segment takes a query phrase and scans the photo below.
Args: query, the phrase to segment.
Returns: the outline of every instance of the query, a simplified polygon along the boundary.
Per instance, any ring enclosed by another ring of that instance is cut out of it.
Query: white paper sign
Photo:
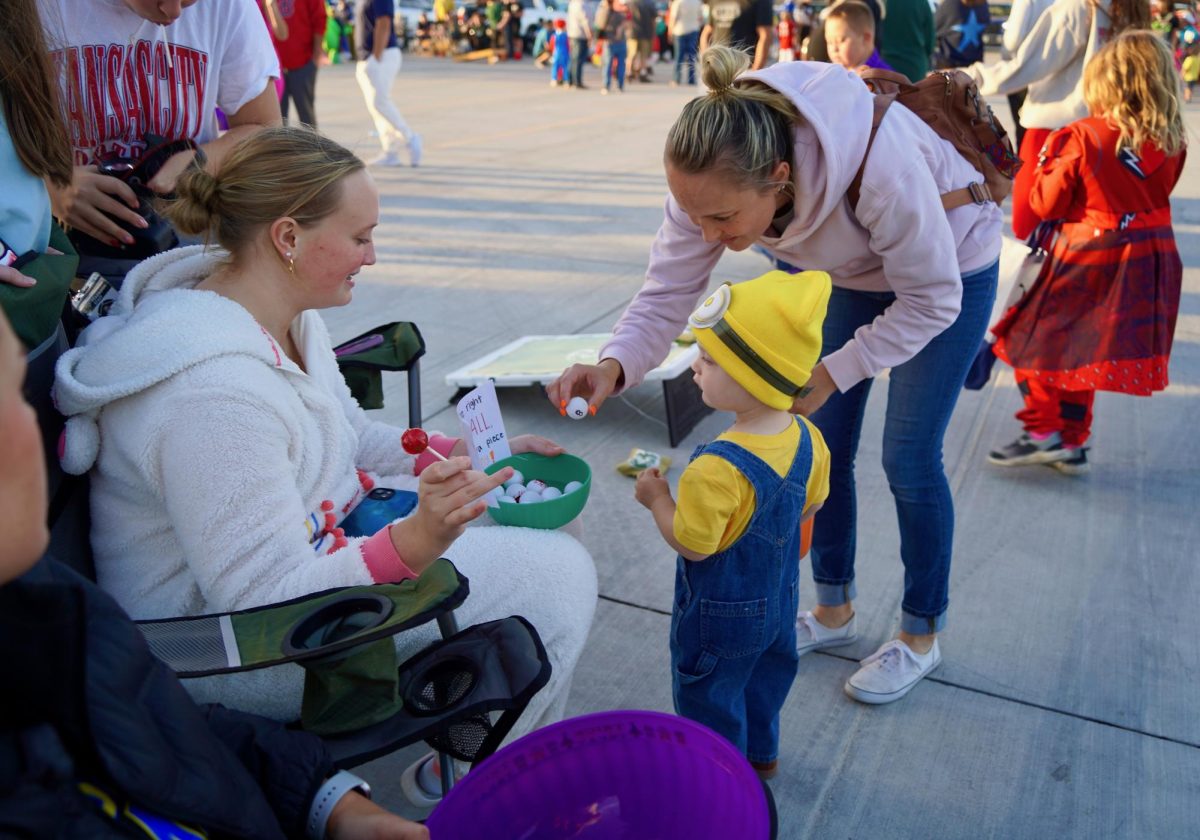
[[[485,467],[512,455],[505,431],[494,383],[490,380],[475,388],[459,401],[456,408],[467,450],[474,468],[482,471]],[[495,499],[488,498],[489,505],[495,505]]]

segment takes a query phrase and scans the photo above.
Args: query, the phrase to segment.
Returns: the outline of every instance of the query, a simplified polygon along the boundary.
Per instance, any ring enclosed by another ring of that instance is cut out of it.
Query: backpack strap
[[[847,191],[847,197],[850,203],[851,210],[856,213],[866,164],[877,132],[885,113],[896,98],[895,94],[875,94],[873,100],[873,112],[872,123],[867,145],[862,161]]]
[[[896,99],[899,92],[913,85],[906,77],[898,73],[871,68],[861,68],[858,73],[874,94],[872,124],[867,146],[863,159],[847,191],[847,196],[852,210],[856,215],[866,164],[878,129],[887,110]],[[993,196],[986,182],[982,181],[941,195],[943,210],[948,211],[970,204],[999,203]]]
[[[964,187],[941,195],[941,202],[944,210],[948,211],[972,203],[981,205],[990,202],[999,203],[994,199],[986,182],[977,182]]]

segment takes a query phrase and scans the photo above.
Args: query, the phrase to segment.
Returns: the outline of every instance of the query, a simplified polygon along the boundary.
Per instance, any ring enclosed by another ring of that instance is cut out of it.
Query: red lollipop
[[[421,428],[409,428],[401,435],[401,445],[406,452],[415,456],[419,455],[427,450],[441,460],[446,461],[446,457],[436,450],[429,447],[429,439],[427,433]]]

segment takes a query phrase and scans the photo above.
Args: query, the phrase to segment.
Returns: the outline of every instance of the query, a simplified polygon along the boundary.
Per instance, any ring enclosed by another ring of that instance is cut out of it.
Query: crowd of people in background
[[[561,64],[589,63],[603,69],[606,46],[614,78],[622,50],[596,21],[607,4],[623,19],[624,65],[628,81],[651,82],[656,63],[673,63],[672,84],[695,84],[695,64],[703,47],[722,43],[748,52],[753,70],[777,61],[831,60],[826,25],[833,8],[846,0],[826,4],[792,0],[777,5],[770,0],[616,0],[611,5],[597,0],[552,0],[536,3],[507,0],[468,2],[434,0],[426,10],[391,4],[393,35],[398,49],[436,56],[470,56],[496,62],[532,58],[540,68],[551,65],[557,48]],[[936,68],[963,68],[982,61],[986,45],[998,46],[1007,59],[1051,0],[1016,0],[1007,6],[1007,17],[994,18],[987,0],[887,0],[852,0],[866,5],[875,21],[871,36],[881,64],[915,79]],[[293,105],[301,122],[316,126],[312,103],[318,66],[357,61],[355,29],[359,12],[355,0],[257,0],[276,44],[281,70],[281,104],[285,119]],[[1200,74],[1200,5],[1151,0],[1151,28],[1164,37],[1174,53],[1188,100]],[[556,29],[567,30],[569,56],[563,56],[555,41]],[[563,86],[575,86],[577,80],[563,77]],[[1014,114],[1023,100],[1012,97]]]
[[[370,165],[420,164],[423,143],[392,100],[405,48],[496,63],[531,58],[555,86],[584,90],[586,65],[598,65],[601,95],[654,81],[656,65],[674,60],[670,83],[708,89],[685,106],[666,138],[667,203],[642,287],[593,366],[575,365],[547,388],[554,404],[583,396],[593,407],[642,380],[687,323],[704,349],[694,367],[709,405],[738,413],[738,423],[707,453],[731,461],[720,475],[743,499],[716,520],[712,500],[681,488],[678,506],[661,477],[646,473],[637,492],[679,560],[672,646],[675,710],[725,734],[768,780],[777,772],[780,711],[801,655],[855,642],[856,459],[869,389],[886,369],[888,396],[881,457],[897,510],[904,583],[899,629],[845,681],[845,694],[865,704],[895,703],[939,666],[949,603],[954,503],[942,462],[943,437],[986,330],[997,290],[1004,195],[976,198],[981,172],[916,111],[895,105],[884,122],[872,92],[849,69],[891,70],[918,81],[934,68],[961,68],[983,96],[1010,96],[1022,165],[1012,185],[1011,231],[1050,250],[1036,285],[990,328],[1020,387],[1022,435],[987,458],[997,466],[1048,465],[1069,476],[1086,473],[1096,391],[1148,396],[1165,389],[1183,276],[1168,201],[1187,157],[1180,100],[1200,78],[1200,39],[1194,9],[1143,0],[1014,0],[997,62],[983,54],[992,13],[982,0],[842,0],[825,7],[760,0],[569,0],[565,9],[500,0],[465,7],[439,0],[411,24],[393,0],[284,0],[176,2],[168,16],[159,0],[98,4],[85,20],[61,0],[0,0],[19,35],[2,46],[3,290],[34,288],[40,260],[135,245],[154,219],[217,245],[168,246],[130,270],[103,326],[58,362],[55,408],[69,420],[56,451],[66,473],[90,474],[97,584],[41,568],[23,577],[46,549],[45,479],[37,428],[21,394],[22,352],[44,341],[27,300],[9,294],[0,324],[0,419],[23,531],[0,555],[0,650],[23,652],[32,679],[0,702],[6,721],[67,735],[65,743],[0,741],[0,768],[37,795],[37,835],[52,835],[79,812],[104,825],[105,814],[81,801],[75,764],[133,801],[150,797],[145,775],[120,773],[89,726],[97,692],[70,670],[83,658],[35,656],[14,621],[49,597],[62,604],[54,631],[76,646],[92,614],[132,635],[128,619],[240,609],[331,587],[412,580],[445,555],[473,580],[461,620],[474,623],[517,609],[537,625],[554,673],[522,722],[522,730],[560,719],[598,597],[592,556],[567,533],[465,527],[508,473],[470,470],[464,441],[435,434],[419,459],[394,446],[400,430],[369,420],[342,383],[318,309],[349,304],[357,271],[374,263],[380,197],[366,162],[314,130],[320,66],[350,60],[381,147]],[[154,741],[166,764],[213,753],[183,795],[160,800],[169,815],[243,791],[248,835],[293,834],[307,820],[311,837],[426,835],[345,787],[320,741],[271,722],[294,717],[301,699],[298,679],[196,682],[189,697],[142,647],[117,648],[153,678],[145,697],[187,741]],[[376,476],[419,492],[417,512],[362,538],[303,532],[315,511],[353,510]],[[723,251],[754,248],[783,265],[815,269],[746,282],[697,304]],[[739,534],[769,517],[780,565],[762,580],[724,580],[709,558],[746,552]],[[739,433],[780,437],[776,475],[731,451]],[[798,613],[800,522],[810,519],[816,607]],[[723,652],[705,636],[703,599],[692,605],[690,586],[730,608]],[[430,754],[408,768],[406,785],[436,804],[439,766]],[[173,95],[162,108],[129,69],[138,56],[162,71]],[[731,584],[772,603],[769,639],[729,593]],[[513,438],[513,452],[555,456],[562,447],[534,435]],[[260,764],[224,750],[233,729],[247,745],[266,736]],[[0,796],[0,828],[32,814]],[[110,115],[83,92],[103,91],[130,107]],[[208,806],[190,814],[218,830],[228,815]],[[758,333],[768,349],[791,342],[776,360],[745,346]],[[402,652],[432,639],[432,627],[396,641]],[[224,701],[243,713],[198,712],[199,701]],[[759,510],[757,500],[782,485],[794,494]],[[151,739],[153,727],[141,718],[128,724],[136,740]],[[748,666],[749,653],[769,661],[763,681]],[[144,197],[172,197],[160,220]],[[267,772],[285,762],[301,769],[295,780]],[[805,318],[765,317],[805,302]],[[684,475],[697,482],[714,464],[693,463]]]
[[[436,0],[420,11],[388,3],[392,30],[387,39],[399,50],[437,56],[481,59],[493,63],[531,58],[537,67],[551,69],[553,87],[586,89],[583,70],[588,64],[597,67],[604,92],[624,89],[625,82],[653,82],[656,64],[670,65],[663,77],[672,85],[696,85],[699,53],[711,44],[725,44],[747,52],[754,70],[775,62],[814,60],[891,69],[917,80],[933,69],[966,68],[982,62],[986,45],[999,46],[1002,58],[1010,59],[1050,0],[1013,0],[1006,17],[994,19],[987,0],[887,0],[840,0],[827,4],[790,0],[778,6],[767,0],[567,0],[536,3],[507,0],[459,3],[454,0]],[[315,126],[315,83],[319,65],[362,61],[361,4],[350,0],[257,0],[275,43],[280,66],[280,103],[285,120],[293,107],[299,122]],[[1200,77],[1200,31],[1197,27],[1197,6],[1154,0],[1149,4],[1152,29],[1164,37],[1172,50],[1188,102]],[[1018,115],[1024,101],[1025,89],[1008,92],[1019,147],[1025,132]],[[848,53],[830,49],[828,26],[831,16],[837,42],[853,41]],[[846,1],[866,6],[874,22],[868,26],[860,10],[833,12]],[[408,142],[403,119],[387,122],[387,132]],[[383,159],[399,162],[392,148],[385,146]],[[410,160],[420,161],[419,138]],[[865,38],[873,46],[859,57]],[[386,103],[377,102],[376,112],[387,113]]]

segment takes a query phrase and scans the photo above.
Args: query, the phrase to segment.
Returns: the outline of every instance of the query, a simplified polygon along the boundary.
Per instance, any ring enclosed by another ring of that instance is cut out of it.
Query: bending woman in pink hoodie
[[[572,366],[548,390],[554,405],[578,393],[597,406],[609,395],[636,384],[661,360],[709,284],[712,271],[725,250],[742,251],[756,244],[790,265],[830,272],[835,286],[824,328],[824,356],[807,388],[796,395],[793,410],[812,419],[827,440],[833,457],[830,496],[816,521],[812,552],[818,607],[796,617],[800,653],[851,643],[857,637],[853,610],[856,513],[854,462],[869,388],[875,376],[891,368],[882,458],[898,511],[905,578],[900,637],[881,646],[846,683],[846,693],[862,702],[887,703],[900,698],[941,661],[936,636],[945,624],[953,531],[953,505],[942,462],[942,439],[968,369],[982,338],[995,294],[1003,213],[994,202],[945,210],[940,196],[984,179],[918,117],[902,107],[889,108],[870,149],[856,212],[845,195],[866,153],[872,120],[872,96],[854,73],[828,64],[793,62],[746,74],[744,56],[719,46],[704,53],[702,72],[708,93],[689,103],[669,133],[664,157],[669,190],[664,219],[651,250],[646,282],[620,319],[596,366]]]

